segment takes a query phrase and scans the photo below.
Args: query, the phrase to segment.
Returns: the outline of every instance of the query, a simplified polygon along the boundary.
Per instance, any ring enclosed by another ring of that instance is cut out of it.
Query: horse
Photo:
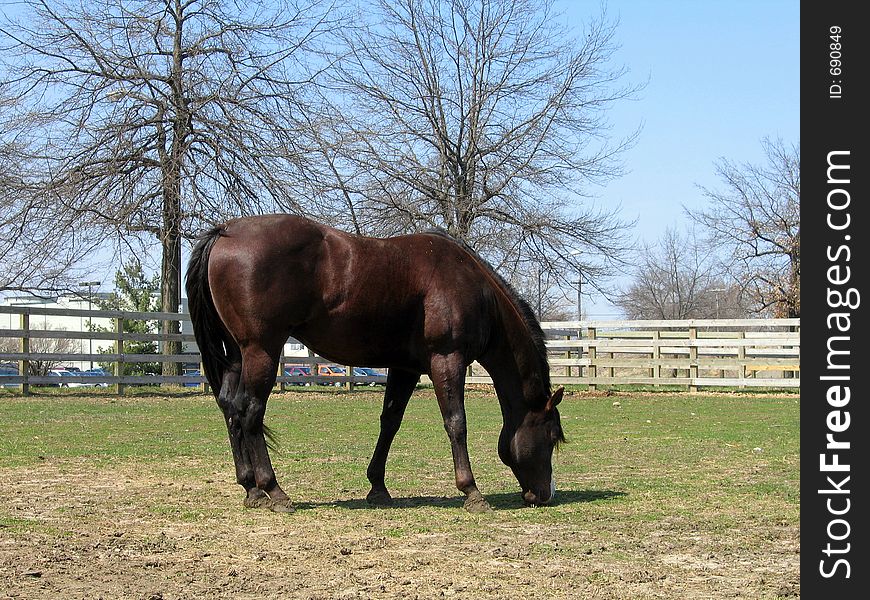
[[[468,456],[464,385],[468,365],[477,360],[491,375],[504,419],[497,446],[499,457],[514,473],[526,506],[550,503],[555,493],[552,463],[554,449],[565,440],[557,407],[563,397],[563,388],[551,389],[544,334],[530,307],[494,269],[473,250],[440,230],[383,239],[350,234],[295,215],[263,215],[232,220],[203,232],[191,252],[186,279],[189,310],[208,383],[225,418],[238,482],[245,490],[244,505],[291,513],[293,504],[278,483],[268,451],[270,432],[264,422],[267,400],[274,385],[283,346],[290,335],[321,356],[336,363],[388,368],[378,439],[366,473],[372,487],[366,498],[371,505],[387,505],[393,501],[384,481],[387,456],[411,396],[423,373],[430,376],[452,451],[456,487],[465,495],[464,508],[472,513],[492,510],[477,487]]]

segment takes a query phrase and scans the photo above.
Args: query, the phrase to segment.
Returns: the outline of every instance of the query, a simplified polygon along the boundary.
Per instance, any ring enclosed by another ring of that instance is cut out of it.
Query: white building
[[[85,332],[91,331],[91,325],[111,331],[114,326],[112,319],[103,317],[46,315],[31,315],[29,325],[31,330],[49,330]],[[93,301],[74,295],[49,298],[30,295],[4,296],[0,305],[7,306],[22,306],[52,309],[94,310],[98,308]],[[38,350],[32,347],[32,351],[83,354],[95,354],[112,347],[113,342],[105,340],[84,338],[61,341],[52,338],[40,343],[44,347]],[[305,346],[291,338],[285,343],[284,354],[287,358],[300,357],[309,357],[309,352]],[[20,330],[20,314],[0,313],[0,329]],[[67,361],[64,366],[73,366],[84,370],[92,367],[91,361]],[[197,351],[195,343],[186,341],[182,346],[182,353],[193,353]],[[181,333],[193,335],[191,322],[185,319],[181,324]],[[187,315],[188,309],[186,299],[182,299],[182,312]],[[92,299],[105,299],[109,294],[97,293]]]
[[[29,328],[33,330],[52,330],[73,332],[90,332],[92,326],[113,330],[113,321],[108,318],[81,316],[43,315],[30,315]],[[78,296],[64,296],[51,298],[28,295],[3,297],[2,305],[56,309],[88,310],[97,308],[92,301]],[[34,339],[31,343],[31,350],[42,352],[67,352],[77,354],[97,354],[101,348],[111,348],[111,342],[84,337],[77,339],[40,338],[39,343]],[[21,328],[21,316],[17,314],[0,313],[0,329],[9,329],[13,330]],[[91,361],[71,361],[64,366],[73,366],[82,369],[92,368]],[[95,298],[103,298],[103,294],[94,294]]]

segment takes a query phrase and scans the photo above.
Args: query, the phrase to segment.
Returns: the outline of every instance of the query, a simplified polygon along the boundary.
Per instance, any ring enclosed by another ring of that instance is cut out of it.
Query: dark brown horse
[[[189,264],[186,284],[192,321],[207,377],[226,420],[238,481],[246,490],[245,506],[264,506],[277,510],[292,510],[289,499],[278,483],[268,453],[263,419],[284,343],[291,335],[319,354],[338,363],[389,368],[379,437],[367,473],[372,486],[367,498],[374,505],[391,501],[384,480],[388,450],[399,428],[409,398],[423,372],[431,377],[452,450],[457,488],[466,494],[465,507],[472,512],[490,509],[475,484],[467,451],[464,385],[467,366],[476,359],[492,375],[504,420],[498,447],[500,459],[513,470],[527,504],[545,504],[553,497],[552,456],[555,445],[564,440],[557,405],[563,396],[561,387],[552,394],[542,330],[527,304],[471,249],[440,232],[379,239],[354,236],[293,215],[270,215],[230,221],[205,233],[194,249]]]

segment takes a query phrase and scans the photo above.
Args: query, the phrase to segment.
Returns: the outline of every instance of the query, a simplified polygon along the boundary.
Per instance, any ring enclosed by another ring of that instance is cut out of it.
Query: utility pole
[[[728,291],[724,288],[714,288],[707,291],[715,293],[716,310],[715,314],[717,319],[721,318],[720,317],[720,293]]]
[[[582,271],[578,270],[577,293],[577,309],[578,321],[582,320]]]
[[[88,287],[88,311],[92,310],[92,288],[101,284],[97,281],[89,281],[87,282],[80,282],[79,287]],[[90,360],[90,369],[94,368],[92,340],[90,336],[88,340]],[[88,330],[91,331],[92,318],[90,314],[88,316]]]
[[[582,268],[578,263],[577,268],[577,317],[578,321],[582,320]],[[569,252],[570,257],[580,256],[583,252],[578,249],[574,249]]]

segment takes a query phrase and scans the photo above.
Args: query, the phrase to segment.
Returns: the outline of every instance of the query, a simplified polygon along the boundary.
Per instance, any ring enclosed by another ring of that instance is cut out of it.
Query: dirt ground
[[[712,541],[680,529],[680,522],[656,523],[641,531],[609,531],[607,544],[626,542],[624,548],[602,547],[595,531],[600,523],[530,523],[499,511],[479,517],[462,512],[457,499],[425,498],[399,501],[395,508],[367,509],[359,491],[347,492],[347,499],[323,504],[301,504],[293,515],[241,508],[241,490],[230,481],[222,465],[202,465],[203,477],[180,484],[172,479],[173,464],[153,473],[139,465],[95,465],[91,460],[47,460],[34,468],[0,468],[0,514],[9,515],[0,525],[0,598],[126,598],[150,600],[185,598],[275,598],[312,599],[401,598],[760,598],[799,597],[798,532],[794,526],[768,532],[769,546],[755,549],[741,547],[739,539]],[[438,531],[402,528],[419,519],[435,519],[448,525]]]

